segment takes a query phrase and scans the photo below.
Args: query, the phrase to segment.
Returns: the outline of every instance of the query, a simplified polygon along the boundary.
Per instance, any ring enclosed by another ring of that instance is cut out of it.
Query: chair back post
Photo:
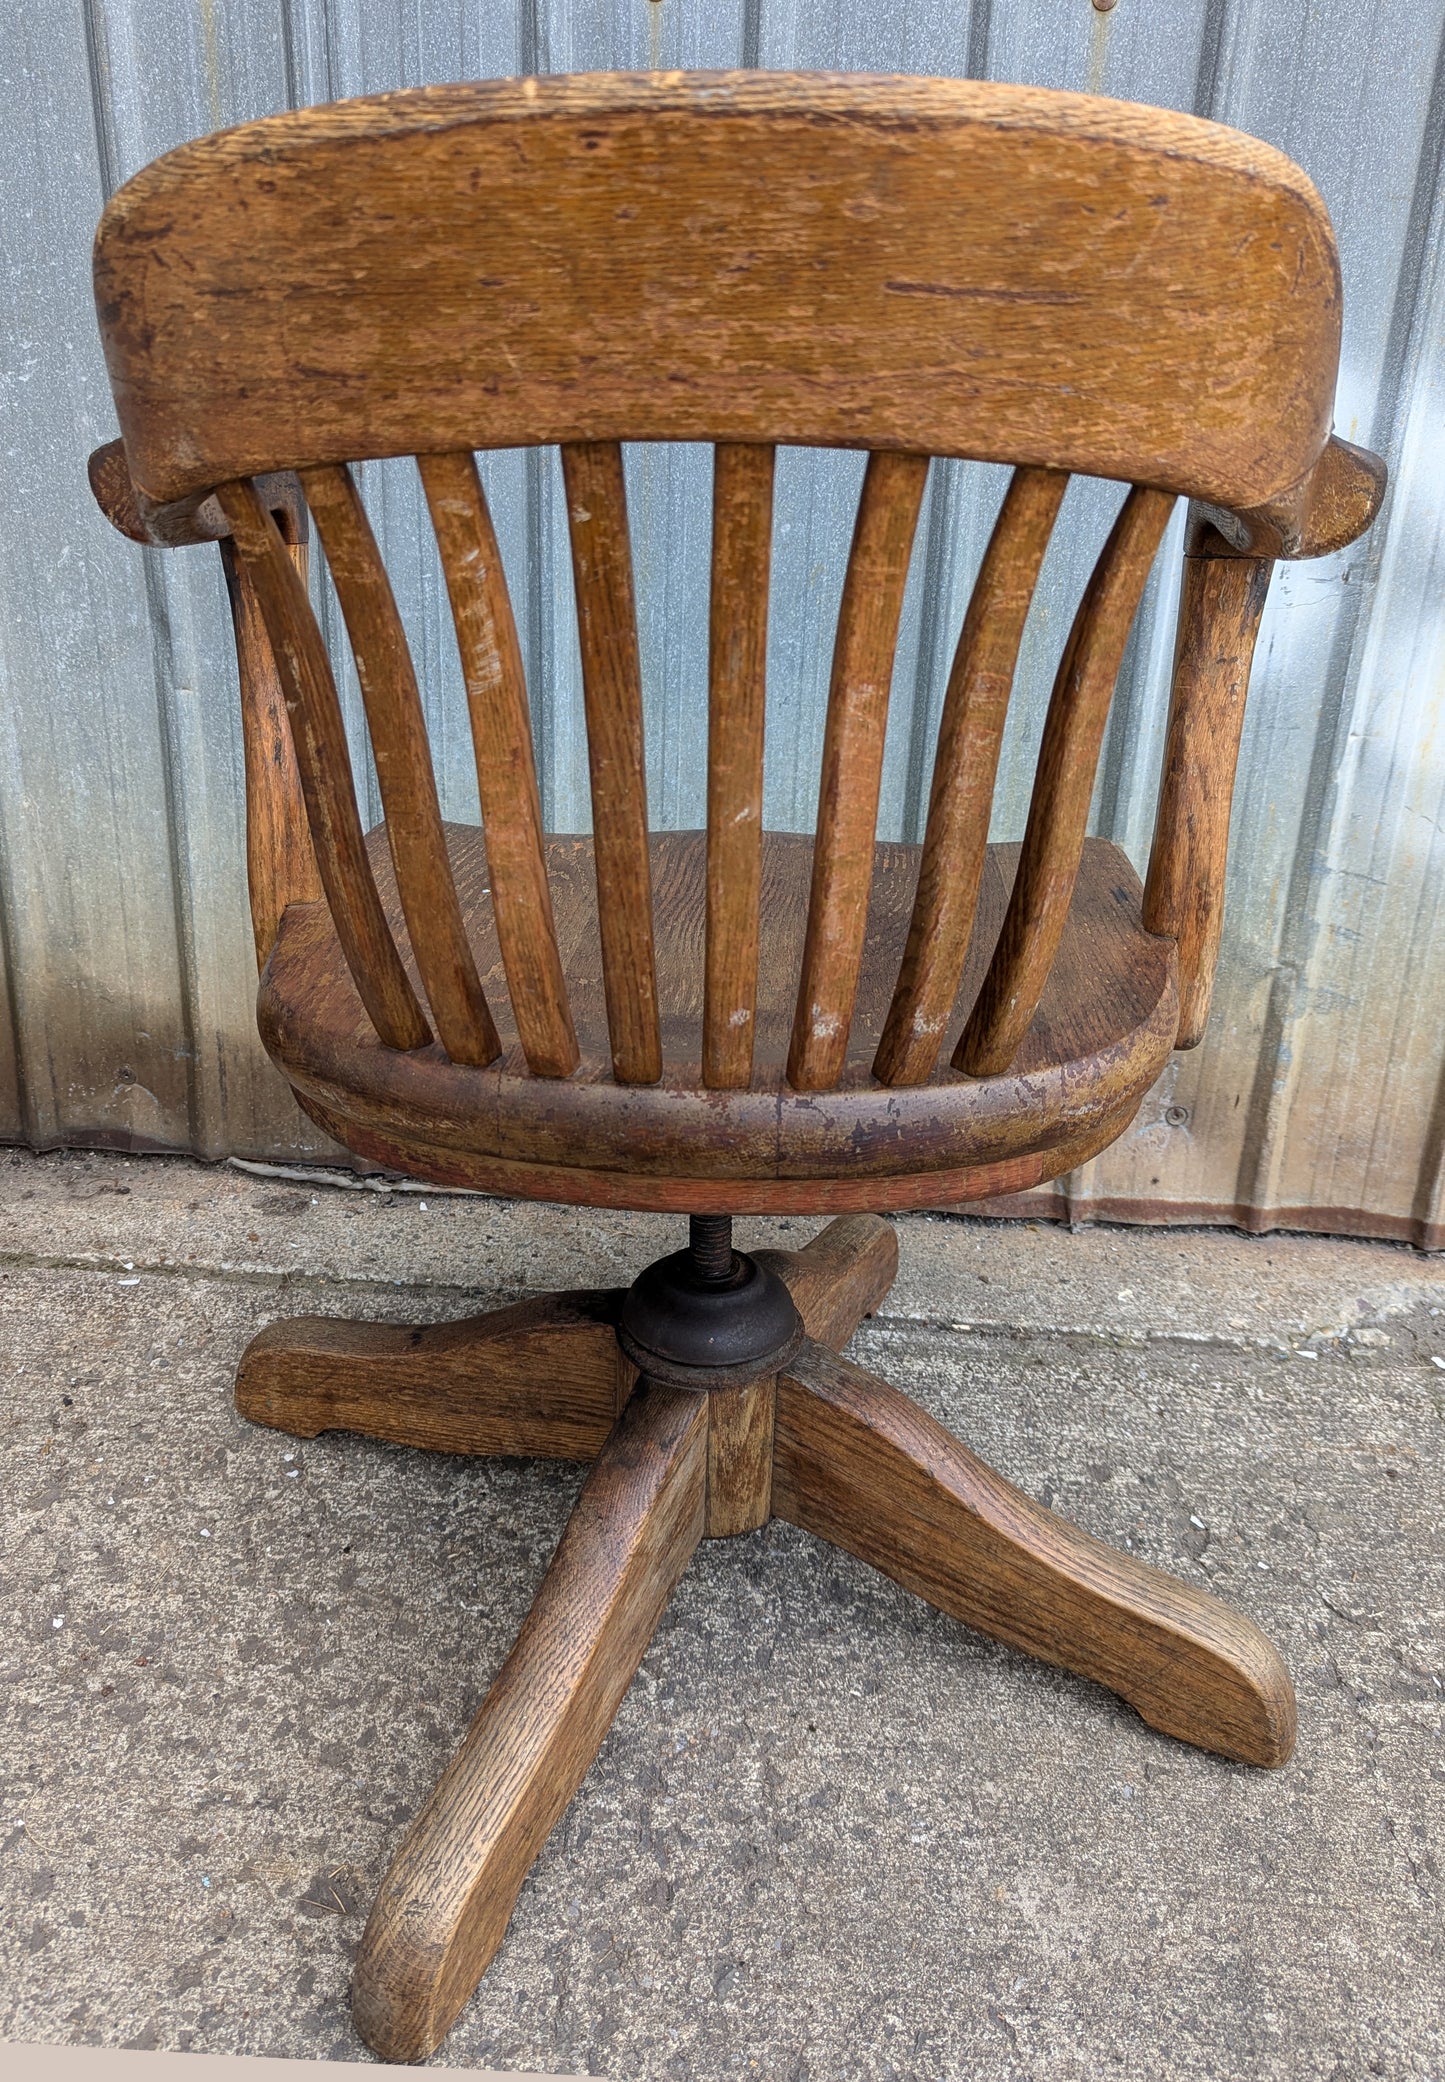
[[[288,904],[317,902],[323,893],[303,797],[288,712],[268,632],[252,580],[228,537],[219,544],[237,656],[244,765],[246,852],[249,897],[258,974],[264,970]],[[287,547],[303,585],[306,581],[310,545],[287,537]]]

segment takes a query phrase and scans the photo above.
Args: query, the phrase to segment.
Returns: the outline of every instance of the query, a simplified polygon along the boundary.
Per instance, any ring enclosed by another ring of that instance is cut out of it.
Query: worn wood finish
[[[1023,468],[1015,472],[1001,508],[965,615],[942,709],[917,892],[896,989],[872,1069],[887,1084],[919,1083],[931,1077],[955,1000],[974,923],[1003,733],[1023,630],[1045,552],[1068,481],[1062,472]]]
[[[616,1341],[615,1324],[623,1290],[579,1291],[538,1297],[459,1321],[429,1325],[354,1322],[330,1317],[300,1317],[271,1324],[248,1345],[236,1377],[236,1407],[249,1420],[304,1438],[335,1428],[414,1447],[450,1453],[541,1456],[590,1461],[600,1452],[636,1377]]]
[[[1112,1114],[1046,1149],[1016,1157],[882,1179],[866,1177],[728,1179],[721,1187],[717,1177],[651,1174],[547,1164],[484,1155],[421,1139],[410,1128],[403,1134],[366,1127],[297,1091],[298,1104],[316,1126],[369,1161],[437,1183],[500,1195],[570,1205],[680,1214],[717,1212],[720,1201],[736,1214],[789,1215],[952,1208],[974,1200],[994,1201],[1023,1193],[1079,1167],[1115,1141],[1137,1111],[1151,1078],[1127,1102],[1127,1118]]]
[[[786,1281],[809,1339],[841,1350],[865,1316],[875,1311],[896,1278],[898,1259],[897,1235],[891,1224],[872,1212],[839,1217],[830,1223],[800,1251],[760,1250],[752,1255]]]
[[[706,1537],[715,1538],[741,1534],[762,1527],[770,1517],[776,1383],[771,1376],[742,1387],[714,1389],[707,1394],[708,1414]]]
[[[248,891],[258,972],[263,971],[288,903],[319,903],[323,892],[307,819],[286,701],[265,621],[251,576],[228,539],[220,545],[237,655],[245,774]],[[287,545],[304,586],[306,546]]]
[[[1210,555],[1207,542],[1185,558],[1169,721],[1143,915],[1146,929],[1173,938],[1178,946],[1180,1009],[1178,1048],[1195,1047],[1205,1031],[1222,931],[1231,804],[1252,658],[1273,568],[1271,560]]]
[[[361,831],[343,722],[328,657],[298,573],[273,519],[249,483],[224,485],[217,493],[232,531],[237,554],[256,590],[285,701],[316,861],[336,935],[357,992],[383,1044],[394,1050],[421,1048],[431,1037],[382,910]]]
[[[460,1320],[427,1325],[357,1322],[331,1317],[301,1317],[274,1322],[256,1336],[243,1354],[234,1389],[237,1408],[249,1420],[305,1438],[339,1428],[428,1451],[591,1460],[600,1452],[636,1381],[636,1369],[621,1351],[614,1332],[625,1288],[550,1293]],[[799,1251],[765,1250],[754,1254],[788,1284],[810,1338],[840,1348],[882,1299],[897,1272],[897,1240],[891,1225],[872,1214],[835,1219]],[[714,1403],[709,1442],[709,1530],[719,1530],[724,1501],[767,1493],[771,1483],[772,1386],[731,1392]]]
[[[746,1088],[752,1071],[759,949],[767,641],[775,451],[771,445],[719,444],[714,452],[713,529],[709,640],[709,710],[707,804],[707,898],[702,1060],[702,1083],[711,1088]]]
[[[1189,116],[1086,96],[965,81],[751,73],[529,79],[432,88],[277,116],[180,147],[123,185],[107,206],[96,249],[96,294],[111,377],[135,482],[152,501],[176,501],[261,470],[374,455],[611,438],[806,442],[967,455],[1159,484],[1230,505],[1258,505],[1300,482],[1325,446],[1338,351],[1340,278],[1326,210],[1304,173],[1268,146]]]
[[[358,2028],[384,2059],[414,2062],[439,2045],[501,1941],[525,1875],[584,1775],[641,1661],[666,1602],[703,1532],[707,1457],[707,1399],[645,1383],[633,1395],[590,1474],[523,1629],[466,1737],[393,1862],[371,1911],[357,1959],[352,1999]]]
[[[1036,1013],[1055,960],[1074,893],[1109,704],[1143,589],[1174,503],[1171,495],[1136,486],[1129,494],[1088,584],[1061,661],[1044,731],[1018,871],[1005,920],[984,983],[953,1057],[956,1067],[978,1077],[998,1076],[1013,1062]]]
[[[91,452],[86,469],[91,491],[104,515],[121,534],[142,545],[175,548],[224,541],[232,531],[217,497],[208,497],[199,503],[188,502],[174,514],[158,513],[133,484],[123,442],[115,439]],[[292,546],[305,546],[308,533],[307,505],[298,479],[293,471],[257,475],[253,482],[262,505],[274,515],[285,540]]]
[[[463,452],[418,457],[418,465],[441,555],[467,693],[496,925],[517,1032],[532,1075],[566,1077],[577,1067],[579,1053],[562,970],[543,850],[542,819],[522,658],[498,545],[474,456]]]
[[[461,1064],[486,1065],[501,1052],[497,1033],[478,975],[449,871],[439,802],[419,689],[401,620],[369,520],[349,470],[335,465],[303,470],[301,480],[325,553],[348,633],[365,708],[402,912],[437,1034],[450,1057]]]
[[[800,1094],[787,1084],[787,1051],[812,879],[812,844],[800,835],[765,834],[755,1075],[748,1090],[705,1090],[698,1077],[707,844],[702,834],[665,833],[652,838],[664,1075],[653,1087],[622,1086],[608,1074],[609,1032],[590,841],[551,840],[547,856],[583,1065],[568,1081],[531,1078],[515,1053],[504,1001],[494,993],[505,1054],[487,1071],[383,1048],[368,1029],[325,909],[289,911],[258,1002],[263,1040],[310,1111],[356,1149],[437,1179],[615,1205],[823,1211],[928,1204],[926,1178],[946,1205],[957,1174],[1003,1165],[1007,1177],[1055,1175],[1078,1145],[1122,1128],[1165,1063],[1177,1026],[1173,944],[1143,930],[1140,884],[1125,856],[1103,841],[1089,840],[1056,962],[1034,1024],[1008,1073],[970,1080],[944,1065],[926,1085],[882,1087],[869,1075],[912,910],[919,849],[884,844],[875,848],[867,945],[853,1021],[853,1047],[834,1089]],[[487,987],[499,966],[482,840],[474,828],[448,827],[452,871]],[[980,892],[979,922],[954,1013],[960,1025],[1006,908],[1017,847],[990,848]],[[371,840],[389,917],[397,903],[383,838]]]
[[[1192,527],[1210,526],[1222,536],[1227,547],[1216,552],[1271,559],[1306,559],[1333,553],[1359,538],[1371,524],[1383,503],[1388,471],[1383,459],[1334,435],[1302,481],[1268,503],[1236,510],[1202,501],[1191,510]]]
[[[1296,1733],[1291,1682],[1277,1654],[1253,1623],[1209,1595],[1102,1544],[1026,1496],[979,1460],[899,1391],[819,1346],[807,1345],[779,1381],[773,1496],[774,1513],[839,1544],[952,1616],[1005,1643],[1114,1689],[1156,1729],[1243,1762],[1276,1767],[1289,1757]]]
[[[652,1084],[662,1075],[648,842],[641,681],[622,457],[616,442],[585,442],[563,447],[562,459],[575,580],[587,730],[603,973],[614,1076],[623,1084]]]
[[[865,942],[892,671],[909,562],[927,475],[928,458],[875,452],[867,463],[839,613],[825,729],[809,911],[788,1066],[788,1081],[795,1090],[824,1090],[835,1084],[846,1058]]]

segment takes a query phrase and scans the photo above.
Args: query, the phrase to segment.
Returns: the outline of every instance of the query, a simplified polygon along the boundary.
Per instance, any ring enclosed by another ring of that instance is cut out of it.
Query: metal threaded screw
[[[690,1217],[690,1252],[695,1271],[704,1279],[722,1281],[731,1277],[734,1265],[732,1242],[732,1217],[725,1215],[695,1215]]]

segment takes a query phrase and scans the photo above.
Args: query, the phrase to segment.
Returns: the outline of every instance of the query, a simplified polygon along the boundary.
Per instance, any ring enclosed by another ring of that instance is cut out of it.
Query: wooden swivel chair
[[[499,1944],[527,1869],[583,1777],[695,1544],[782,1517],[844,1546],[968,1625],[1113,1688],[1158,1730],[1238,1760],[1279,1765],[1295,1734],[1289,1677],[1255,1625],[1203,1592],[1104,1546],[1013,1489],[904,1396],[839,1355],[892,1280],[897,1245],[881,1213],[1021,1190],[1076,1166],[1122,1133],[1172,1051],[1201,1038],[1219,939],[1230,796],[1251,654],[1273,560],[1334,550],[1365,528],[1381,497],[1381,466],[1329,435],[1341,298],[1329,219],[1308,178],[1272,149],[1207,122],[1086,97],[953,82],[744,74],[527,80],[400,93],[276,117],[182,147],[140,173],[108,205],[96,245],[97,302],[123,438],[91,463],[101,506],[142,542],[221,542],[240,655],[260,1031],[309,1117],[367,1160],[504,1195],[690,1215],[691,1244],[620,1290],[558,1294],[436,1329],[300,1320],[267,1329],[244,1355],[236,1400],[250,1418],[306,1437],[333,1426],[447,1452],[566,1456],[594,1463],[522,1634],[381,1887],[357,1961],[355,2015],[378,2052],[415,2059],[437,2046]],[[650,832],[621,440],[715,442],[706,833]],[[815,833],[761,828],[773,444],[837,445],[869,452],[837,628]],[[592,835],[543,833],[517,634],[473,450],[561,444],[591,757]],[[885,724],[905,576],[931,455],[1015,464],[961,632],[944,705],[923,846],[875,842]],[[475,736],[482,830],[442,824],[412,662],[350,462],[415,455],[445,573]],[[1193,499],[1157,829],[1147,882],[1085,827],[1111,692],[1150,566],[1177,496]],[[989,805],[1023,624],[1069,472],[1129,485],[1058,666],[1023,844],[988,846]],[[303,579],[308,508],[338,593],[364,700],[386,823],[362,834],[333,675]],[[837,1217],[801,1252],[734,1253],[731,1216],[786,1212]]]

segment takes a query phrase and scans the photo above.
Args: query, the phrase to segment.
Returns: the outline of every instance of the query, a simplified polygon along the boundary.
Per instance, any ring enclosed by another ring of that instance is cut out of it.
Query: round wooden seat
[[[1107,841],[1089,840],[1055,968],[1029,1033],[1008,1073],[977,1079],[949,1068],[946,1047],[934,1076],[918,1086],[882,1086],[870,1071],[907,931],[921,849],[885,843],[875,847],[866,951],[845,1070],[833,1091],[793,1092],[784,1072],[807,915],[813,844],[809,836],[765,835],[753,1081],[746,1090],[704,1089],[700,1078],[705,890],[705,834],[657,833],[650,839],[664,1074],[651,1086],[616,1082],[610,1063],[591,840],[549,838],[548,873],[582,1063],[569,1079],[531,1076],[516,1038],[492,914],[482,831],[447,826],[450,865],[504,1053],[486,1069],[453,1062],[436,1043],[406,1052],[381,1045],[361,1005],[324,903],[289,907],[261,986],[261,1035],[308,1113],[339,1140],[374,1160],[436,1180],[529,1197],[666,1210],[760,1212],[902,1208],[1018,1190],[1068,1169],[1121,1133],[1168,1057],[1178,1024],[1173,943],[1143,929],[1140,884],[1127,858]],[[975,930],[949,1034],[961,1030],[1003,919],[1019,848],[994,845],[988,852]],[[403,948],[405,934],[383,827],[367,842],[388,920]]]

